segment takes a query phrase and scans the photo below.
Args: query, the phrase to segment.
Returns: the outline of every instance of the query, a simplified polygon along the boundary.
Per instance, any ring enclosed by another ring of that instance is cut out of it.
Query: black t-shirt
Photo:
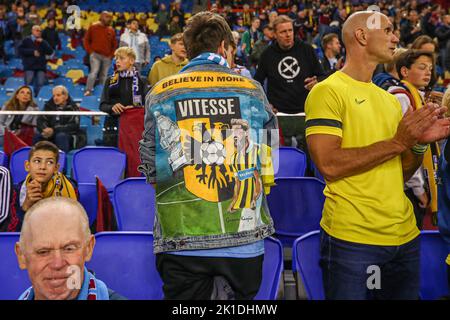
[[[281,112],[288,113],[295,113],[304,112],[304,103],[309,92],[305,87],[305,79],[313,76],[317,76],[319,81],[325,78],[325,74],[312,46],[302,41],[296,41],[293,47],[289,50],[283,51],[276,42],[272,43],[262,54],[258,66],[255,78],[258,81],[264,86],[265,79],[267,79],[267,93],[269,102],[277,109]]]

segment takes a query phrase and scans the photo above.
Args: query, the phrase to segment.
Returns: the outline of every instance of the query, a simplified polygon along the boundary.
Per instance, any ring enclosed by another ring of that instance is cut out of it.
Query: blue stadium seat
[[[12,92],[16,91],[19,87],[24,85],[24,78],[11,77],[7,79],[4,85],[5,90],[8,92]]]
[[[128,299],[153,300],[159,300],[163,298],[162,283],[158,272],[156,268],[155,257],[153,253],[153,235],[149,232],[104,232],[96,234],[96,244],[92,259],[86,266],[93,271],[100,280],[104,281],[107,286]]]
[[[2,108],[11,97],[10,97],[6,95],[6,91],[3,87],[0,91],[0,108]]]
[[[72,79],[64,77],[59,77],[54,80],[54,85],[63,85],[70,91],[74,86]]]
[[[311,231],[319,229],[323,206],[325,198],[323,192],[325,184],[316,178],[310,177],[300,177],[296,178],[275,178],[276,187],[272,187],[268,199],[269,208],[273,219],[277,237],[282,241],[284,245],[290,247],[295,239],[300,236]]]
[[[84,128],[85,128],[87,135],[87,145],[90,146],[95,146],[97,145],[96,141],[98,140],[102,141],[103,137],[103,124],[94,125],[90,124],[91,125],[82,125],[79,127]],[[103,123],[105,121],[103,120],[102,120]],[[104,119],[104,117],[100,117],[102,118]]]
[[[115,213],[119,231],[153,231],[153,226],[155,211],[155,191],[153,187],[145,182],[145,178],[129,178],[120,182],[114,187],[113,198]]]
[[[5,152],[4,152],[0,150],[0,166],[8,167],[8,157]]]
[[[101,97],[104,86],[105,85],[96,85],[94,88],[94,89],[92,93],[94,96],[98,96],[99,98]]]
[[[324,182],[325,182],[325,180],[321,173],[320,172],[315,164],[311,161],[310,163],[312,168],[313,173],[314,171],[314,176],[320,180]]]
[[[301,177],[305,176],[306,164],[306,156],[303,151],[296,148],[290,147],[280,147],[277,153],[277,149],[273,150],[273,165],[275,172],[275,177]]]
[[[282,245],[280,241],[272,237],[269,237],[264,240],[265,248],[265,252],[263,266],[263,272],[261,285],[259,290],[257,294],[254,299],[257,300],[276,300],[280,283],[282,283],[282,274],[284,269],[283,256],[283,250]]]
[[[78,85],[74,85],[74,87],[70,89],[69,93],[72,99],[76,102],[81,102],[84,97],[84,91],[82,86]]]
[[[300,278],[306,291],[307,297],[310,300],[324,300],[325,298],[321,269],[319,265],[320,255],[320,232],[316,230],[306,234],[294,241],[292,256],[292,269],[295,275],[297,273],[297,285],[300,285],[299,280]]]
[[[14,249],[15,243],[19,241],[20,233],[10,233],[5,232],[0,234],[0,279],[0,300],[17,300],[22,293],[31,286],[26,270],[20,270]]]
[[[40,111],[43,111],[45,107],[45,103],[48,102],[40,98],[36,98],[35,101]]]
[[[71,178],[72,176],[72,172],[73,154],[80,149],[72,149],[74,150],[70,150],[66,155],[66,176]]]
[[[42,100],[45,102],[51,99],[53,95],[52,90],[53,90],[53,86],[48,85],[43,85],[39,91],[37,98]]]
[[[90,227],[96,218],[97,214],[98,196],[97,197],[96,183],[78,183],[78,190],[80,198],[80,202],[83,206],[87,213],[89,218]]]
[[[12,77],[14,73],[13,69],[10,68],[4,65],[0,65],[0,77],[3,78],[7,78]]]
[[[433,300],[438,299],[443,296],[449,295],[449,290],[447,276],[447,266],[445,261],[449,252],[445,242],[441,237],[438,231],[422,231],[420,236],[421,238],[421,276],[420,297],[424,300]]]
[[[10,170],[12,177],[13,183],[16,185],[23,181],[27,177],[27,173],[24,166],[25,161],[28,160],[29,150],[30,152],[31,147],[24,147],[18,150],[11,154],[10,165]],[[65,153],[60,150],[59,153],[59,157],[60,171],[64,173],[65,167]]]
[[[64,65],[68,67],[70,69],[79,69],[80,65],[83,65],[83,61],[79,59],[75,58],[76,59],[70,59],[64,62]]]
[[[86,108],[92,110],[99,110],[100,100],[101,99],[97,96],[94,95],[90,96],[84,96],[80,104],[81,107]]]
[[[126,163],[126,155],[117,148],[109,147],[84,147],[73,154],[73,178],[79,183],[95,183],[96,181],[95,177],[98,176],[110,193],[113,188],[122,178],[124,174]]]
[[[19,69],[23,70],[23,66],[22,61],[20,58],[13,58],[8,61],[8,67],[11,69]]]

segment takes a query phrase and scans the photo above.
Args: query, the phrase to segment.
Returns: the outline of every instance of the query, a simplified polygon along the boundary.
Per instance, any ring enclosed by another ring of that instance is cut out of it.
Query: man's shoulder
[[[297,40],[296,44],[294,47],[295,52],[296,52],[299,54],[306,54],[310,56],[312,53],[315,57],[316,56],[315,51],[315,49],[313,45],[301,40]]]
[[[327,89],[339,91],[343,94],[342,89],[347,89],[345,88],[349,87],[349,83],[345,81],[342,76],[340,71],[336,71],[338,72],[335,72],[329,76],[324,80],[315,85],[312,90],[314,90],[317,86],[317,89],[323,89],[327,88]]]
[[[22,44],[26,43],[29,44],[27,43],[31,43],[33,42],[31,36],[28,36],[24,38],[23,37]]]
[[[163,59],[159,60],[153,63],[151,70],[152,69],[156,69],[160,67],[160,66],[164,64],[165,63],[161,60]]]
[[[184,72],[178,73],[165,78],[159,81],[153,86],[151,91],[153,95],[164,93],[168,91],[189,88],[193,90],[209,88],[213,87],[216,88],[226,87],[232,89],[234,88],[242,90],[256,90],[263,93],[263,90],[259,82],[253,79],[241,75],[226,68],[207,65],[202,66],[196,66]],[[217,94],[221,93],[219,90]]]

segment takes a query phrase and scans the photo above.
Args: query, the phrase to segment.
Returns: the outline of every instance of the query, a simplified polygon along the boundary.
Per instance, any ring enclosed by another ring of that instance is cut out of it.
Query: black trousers
[[[165,299],[172,300],[210,300],[217,297],[217,293],[219,290],[219,297],[224,295],[220,293],[224,284],[232,289],[233,299],[242,300],[254,299],[259,289],[262,278],[263,255],[252,258],[234,258],[182,256],[164,253],[157,254],[156,261],[157,269],[164,283],[163,288]]]

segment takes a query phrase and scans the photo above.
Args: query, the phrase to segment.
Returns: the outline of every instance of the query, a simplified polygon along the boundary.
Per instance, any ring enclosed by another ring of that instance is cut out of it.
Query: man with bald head
[[[54,197],[40,201],[28,210],[24,220],[20,237],[20,241],[16,244],[15,249],[20,269],[27,269],[32,286],[21,295],[19,300],[116,300],[124,298],[111,290],[85,268],[85,262],[91,259],[95,243],[95,238],[90,232],[87,214],[81,205],[76,201],[68,198]]]
[[[372,74],[378,64],[390,62],[399,39],[393,33],[393,27],[388,18],[381,13],[363,11],[351,15],[343,26],[343,41],[347,51],[346,63],[343,68],[315,86],[308,96],[306,103],[306,126],[307,144],[314,162],[326,180],[325,201],[321,223],[321,262],[326,299],[417,299],[419,293],[420,255],[419,232],[417,228],[412,206],[403,191],[403,186],[422,163],[423,156],[430,143],[449,135],[450,120],[441,117],[447,109],[431,103],[415,111],[409,110],[403,117],[401,107],[396,98],[371,82]]]

